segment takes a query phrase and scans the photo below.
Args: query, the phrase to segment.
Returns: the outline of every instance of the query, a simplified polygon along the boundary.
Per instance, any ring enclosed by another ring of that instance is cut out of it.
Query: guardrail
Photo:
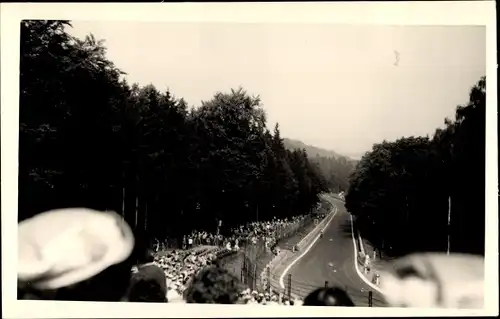
[[[230,266],[232,271],[240,274],[240,278],[243,284],[248,285],[251,289],[264,290],[266,286],[264,280],[266,267],[275,257],[271,247],[265,247],[263,242],[258,241],[256,244],[249,243],[242,246],[240,250],[242,251],[241,255],[237,258],[241,258],[240,267],[241,267],[240,271]],[[313,223],[313,215],[309,215],[297,223],[277,231],[276,242],[273,246],[277,246],[284,249],[281,250],[285,252],[288,248],[292,251],[293,247],[281,247],[281,244],[294,236],[302,236]],[[324,206],[320,206],[320,211],[326,208]],[[291,246],[296,246],[295,244]]]
[[[288,264],[288,261],[296,257],[295,253],[296,249],[291,250],[293,251],[283,250],[270,261],[263,270],[261,275],[263,286],[267,291],[271,292],[276,284],[276,278],[271,277],[271,272],[279,273],[276,268],[284,264]],[[300,251],[305,247],[311,244],[312,240],[313,240],[318,236],[320,231],[330,222],[333,217],[335,213],[335,207],[334,205],[329,214],[324,217],[305,237],[300,240],[298,244],[293,247]],[[278,278],[278,283],[280,280]],[[273,281],[275,282],[273,285]]]
[[[302,251],[303,248],[308,246],[309,245],[311,240],[317,236],[331,220],[335,214],[336,208],[337,207],[333,206],[332,211],[320,222],[318,224],[315,228],[300,241],[297,245],[298,251]]]

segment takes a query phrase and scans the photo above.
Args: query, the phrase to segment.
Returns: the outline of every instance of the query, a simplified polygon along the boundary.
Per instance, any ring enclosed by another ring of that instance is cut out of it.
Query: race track
[[[359,276],[354,267],[354,247],[351,234],[350,219],[342,201],[328,196],[333,204],[337,206],[338,210],[335,216],[327,228],[325,229],[323,237],[318,240],[307,254],[294,265],[288,273],[292,274],[292,293],[304,298],[307,293],[316,288],[324,286],[327,280],[330,287],[335,286],[346,290],[353,300],[356,306],[368,306],[368,290],[373,290],[373,307],[384,307],[386,305],[381,294],[368,286]],[[288,274],[285,277],[285,283],[288,279]]]

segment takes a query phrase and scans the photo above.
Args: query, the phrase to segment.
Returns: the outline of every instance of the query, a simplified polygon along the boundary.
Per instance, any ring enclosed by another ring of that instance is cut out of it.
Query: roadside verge
[[[363,262],[360,257],[361,257],[359,252],[358,254],[357,244],[353,225],[353,220],[351,215],[350,217],[351,231],[354,250],[354,266],[357,273],[360,278],[369,286],[373,289],[384,295],[384,292],[375,284],[370,281],[367,277],[360,269],[360,264],[362,268],[364,266]],[[359,244],[361,248],[363,257],[365,253],[363,241],[362,241],[360,236],[358,233],[358,240],[360,240]],[[376,274],[374,273],[378,273],[372,269],[371,273]]]

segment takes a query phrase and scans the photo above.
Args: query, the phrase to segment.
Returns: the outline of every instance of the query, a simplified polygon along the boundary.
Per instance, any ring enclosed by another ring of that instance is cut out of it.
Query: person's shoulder
[[[147,279],[147,274],[139,270],[137,272],[133,273],[132,274],[130,278],[130,284],[133,286],[139,282],[143,281]]]
[[[146,265],[140,268],[139,269],[139,273],[143,274],[141,275],[155,274],[160,274],[165,275],[163,270],[158,266],[154,264],[149,264],[151,265]]]

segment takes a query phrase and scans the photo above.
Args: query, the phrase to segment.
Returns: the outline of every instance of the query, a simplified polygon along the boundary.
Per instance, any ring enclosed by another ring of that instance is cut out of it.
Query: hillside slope
[[[337,158],[341,156],[341,155],[332,150],[329,150],[309,145],[306,144],[301,141],[292,139],[284,138],[284,144],[286,148],[291,149],[305,149],[309,157],[312,158],[316,157],[318,155],[324,157],[332,157]]]
[[[306,144],[300,141],[284,138],[284,143],[285,147],[292,150],[295,149],[305,149],[311,162],[316,164],[327,181],[330,189],[337,193],[341,191],[347,191],[349,184],[349,175],[354,169],[358,161],[339,154],[332,150],[328,150]]]

